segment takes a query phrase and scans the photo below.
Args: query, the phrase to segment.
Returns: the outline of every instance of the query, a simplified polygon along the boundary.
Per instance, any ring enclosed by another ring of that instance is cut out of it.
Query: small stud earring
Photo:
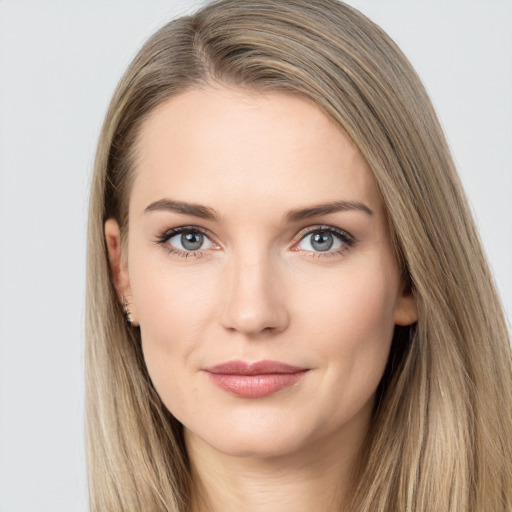
[[[123,301],[124,315],[128,324],[133,327],[133,323],[134,321],[128,306],[129,306],[129,304],[123,296]]]

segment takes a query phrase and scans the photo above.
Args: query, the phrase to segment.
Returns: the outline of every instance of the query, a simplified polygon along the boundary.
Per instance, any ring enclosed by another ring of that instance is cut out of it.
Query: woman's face
[[[121,261],[116,273],[118,291],[128,299],[132,316],[140,327],[144,357],[154,386],[168,409],[184,426],[188,444],[198,443],[226,454],[275,456],[309,449],[332,438],[354,443],[366,433],[376,389],[386,364],[395,323],[408,324],[415,320],[414,300],[404,292],[377,188],[366,162],[350,138],[314,105],[299,97],[278,93],[261,94],[220,87],[192,90],[171,99],[156,109],[143,125],[138,142],[135,175],[129,206],[129,235],[126,265]],[[112,262],[117,257],[118,233],[115,221],[108,221],[105,228]]]

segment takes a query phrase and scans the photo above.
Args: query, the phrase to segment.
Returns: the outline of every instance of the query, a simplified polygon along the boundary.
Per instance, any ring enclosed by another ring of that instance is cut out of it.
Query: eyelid
[[[209,231],[198,226],[190,225],[186,225],[184,226],[178,226],[164,231],[156,237],[155,242],[156,244],[160,245],[167,250],[169,254],[173,254],[184,257],[203,257],[208,251],[212,249],[211,247],[207,249],[200,249],[193,251],[189,250],[189,251],[180,249],[168,244],[169,240],[175,236],[185,232],[196,232],[200,233],[210,241],[213,246],[213,250],[221,249],[219,245]]]
[[[297,234],[295,238],[299,241],[309,234],[313,232],[320,231],[325,231],[333,233],[340,236],[340,237],[349,239],[355,241],[355,237],[347,231],[343,229],[330,225],[320,224],[312,225],[304,228]]]
[[[345,230],[331,225],[317,225],[309,226],[301,230],[296,236],[296,240],[292,246],[292,250],[297,251],[303,251],[315,256],[330,256],[340,254],[349,248],[353,246],[356,241],[355,237]],[[329,232],[338,238],[342,242],[343,246],[339,249],[322,252],[320,251],[311,251],[300,249],[297,247],[308,235],[320,231]]]

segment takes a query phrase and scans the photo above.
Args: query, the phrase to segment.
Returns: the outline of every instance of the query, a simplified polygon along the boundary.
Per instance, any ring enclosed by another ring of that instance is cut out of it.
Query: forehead
[[[135,175],[130,203],[140,211],[150,202],[166,196],[179,200],[210,204],[215,207],[243,202],[245,206],[294,208],[299,204],[340,200],[355,200],[369,202],[376,211],[380,208],[380,201],[372,173],[357,147],[340,126],[327,117],[316,105],[301,97],[283,93],[257,93],[219,86],[215,88],[193,89],[168,100],[158,107],[143,124],[137,141]]]

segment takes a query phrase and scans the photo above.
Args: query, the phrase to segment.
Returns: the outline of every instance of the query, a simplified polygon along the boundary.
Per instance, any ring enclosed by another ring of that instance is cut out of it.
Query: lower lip
[[[263,374],[257,375],[241,375],[208,373],[210,378],[217,386],[233,395],[246,398],[259,398],[267,396],[294,385],[306,374],[308,370],[292,373]]]

